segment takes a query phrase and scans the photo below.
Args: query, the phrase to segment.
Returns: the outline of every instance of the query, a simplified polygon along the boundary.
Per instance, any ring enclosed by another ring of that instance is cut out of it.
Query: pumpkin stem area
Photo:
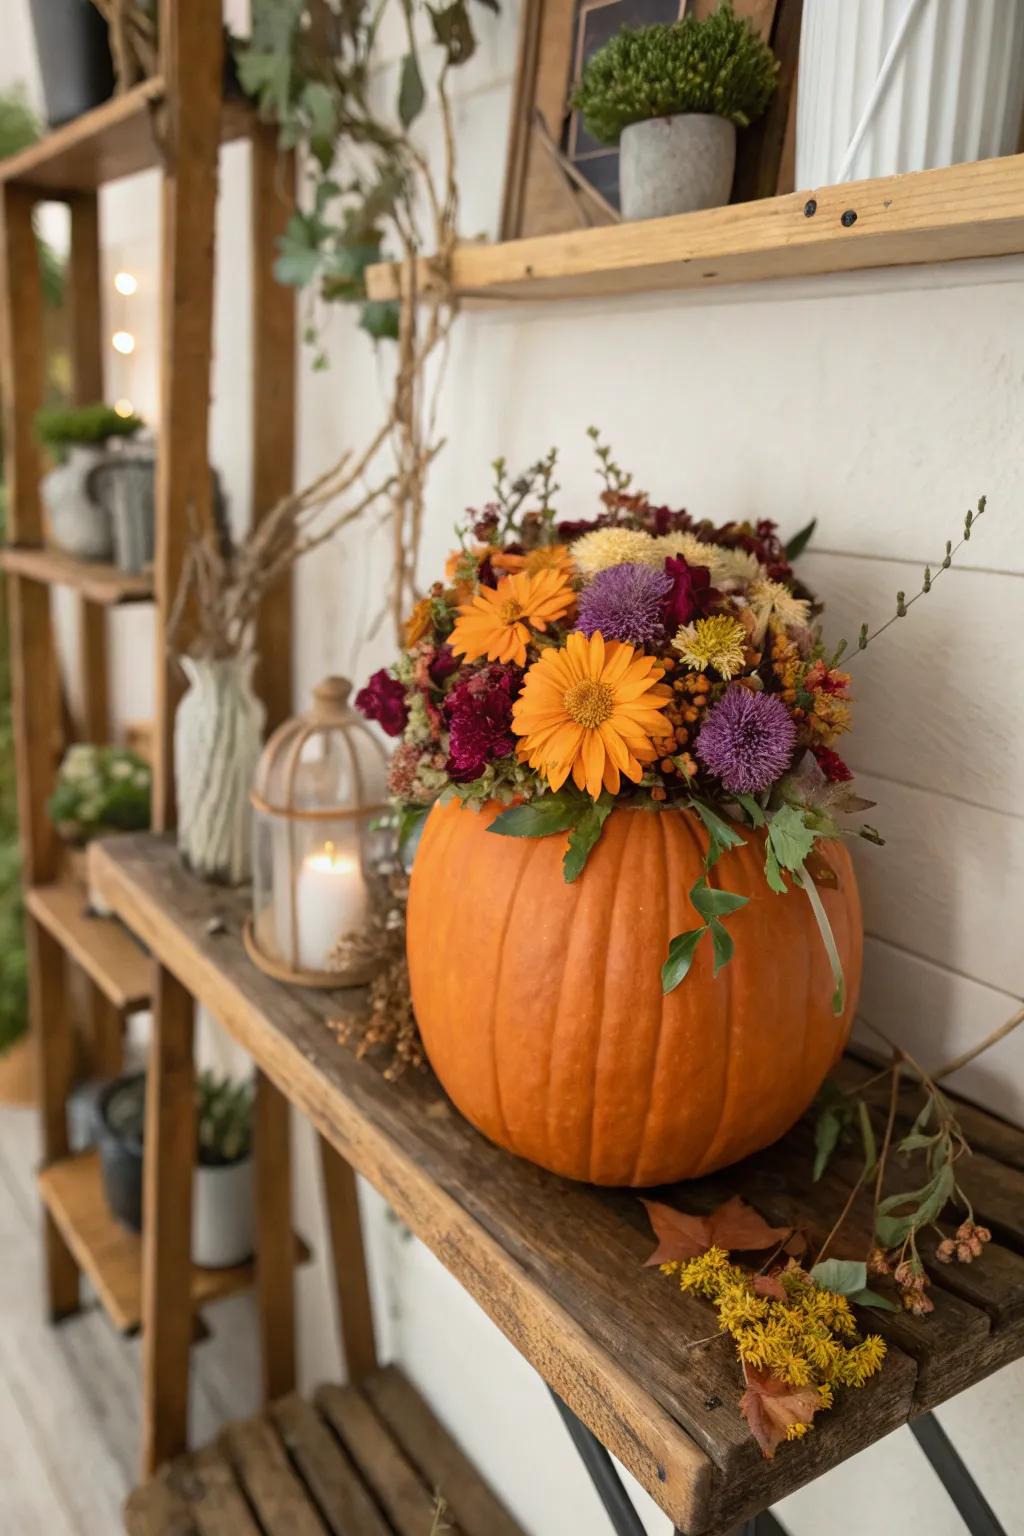
[[[588,679],[584,679],[572,685],[564,694],[564,706],[571,719],[580,726],[591,729],[597,728],[614,714],[615,700],[612,689],[604,682]]]

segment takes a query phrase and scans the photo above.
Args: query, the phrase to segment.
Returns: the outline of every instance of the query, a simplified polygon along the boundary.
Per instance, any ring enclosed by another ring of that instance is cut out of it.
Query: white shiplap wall
[[[949,1057],[1003,1021],[1024,991],[1024,674],[1018,637],[1024,612],[1024,466],[1018,436],[1024,409],[1024,261],[1002,261],[568,306],[516,307],[462,318],[453,346],[443,416],[449,441],[431,485],[423,575],[437,568],[465,503],[486,498],[489,460],[503,452],[514,466],[559,443],[564,506],[583,514],[595,491],[584,428],[597,421],[652,494],[714,517],[774,516],[788,533],[818,515],[817,548],[804,559],[807,579],[826,598],[837,635],[889,614],[898,587],[912,591],[981,490],[988,491],[991,509],[953,571],[877,646],[856,661],[857,728],[848,752],[889,846],[858,849],[867,931],[863,1015],[931,1063]],[[601,1512],[539,1381],[427,1252],[400,1233],[371,1192],[366,1197],[384,1347],[398,1355],[535,1536],[587,1536],[605,1530]],[[960,1536],[963,1528],[906,1430],[787,1501],[778,1513],[794,1536],[906,1530]],[[328,669],[361,675],[390,657],[390,636],[361,641],[389,560],[384,531],[365,525],[300,572],[295,681],[303,694]],[[213,451],[240,510],[248,500],[247,151],[232,146],[222,159]],[[496,227],[514,52],[514,5],[497,24],[482,16],[480,54],[456,79],[465,234],[492,233]],[[330,371],[301,374],[300,474],[309,476],[376,426],[387,365],[341,313],[329,318]],[[940,1412],[1012,1536],[1024,1536],[1011,1449],[1024,1431],[1024,1370],[1006,1370]],[[152,291],[158,208],[153,180],[141,177],[104,196],[104,242],[111,268],[129,264]],[[963,1089],[1008,1116],[1024,1117],[1024,1030],[963,1074]],[[302,1363],[309,1382],[333,1369],[327,1279],[321,1262],[301,1275]],[[117,690],[131,717],[144,713],[151,668],[143,631],[132,616],[117,625]],[[299,1213],[320,1254],[325,1250],[310,1137],[297,1131]],[[130,391],[142,403],[153,399],[155,359],[140,347]],[[28,0],[6,0],[18,11],[11,74],[32,72],[24,41]],[[639,1496],[651,1533],[664,1533],[667,1522]]]

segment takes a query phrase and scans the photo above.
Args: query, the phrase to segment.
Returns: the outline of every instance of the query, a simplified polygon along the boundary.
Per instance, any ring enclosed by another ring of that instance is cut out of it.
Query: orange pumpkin
[[[567,838],[519,839],[487,832],[499,806],[476,813],[451,803],[432,809],[414,862],[408,908],[408,954],[414,1007],[430,1062],[456,1106],[483,1133],[506,1149],[562,1175],[599,1184],[647,1186],[708,1173],[774,1142],[802,1115],[845,1045],[857,1000],[862,952],[860,904],[850,857],[842,844],[826,845],[838,886],[820,888],[843,963],[847,992],[842,1018],[831,1013],[832,977],[809,902],[799,890],[776,896],[765,884],[763,835],[748,831],[746,846],[728,852],[712,870],[709,882],[750,897],[749,903],[726,920],[736,945],[733,960],[713,979],[710,940],[702,940],[688,977],[667,997],[661,993],[660,973],[671,936],[700,924],[687,894],[702,871],[707,835],[692,814],[615,809],[578,882],[566,885],[561,866]]]

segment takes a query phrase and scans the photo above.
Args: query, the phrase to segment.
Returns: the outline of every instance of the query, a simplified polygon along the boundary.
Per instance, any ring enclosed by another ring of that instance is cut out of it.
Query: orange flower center
[[[595,729],[613,715],[615,706],[614,696],[610,687],[603,682],[587,679],[576,683],[565,692],[563,702],[567,713],[574,722],[586,728]]]
[[[502,619],[505,623],[510,625],[522,618],[524,610],[520,602],[514,599],[508,599],[502,603],[499,611]]]

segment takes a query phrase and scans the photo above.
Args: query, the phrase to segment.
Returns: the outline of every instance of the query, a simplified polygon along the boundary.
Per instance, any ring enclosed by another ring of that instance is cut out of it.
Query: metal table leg
[[[1004,1529],[934,1414],[928,1412],[909,1422],[909,1427],[972,1536],[1007,1536]]]

